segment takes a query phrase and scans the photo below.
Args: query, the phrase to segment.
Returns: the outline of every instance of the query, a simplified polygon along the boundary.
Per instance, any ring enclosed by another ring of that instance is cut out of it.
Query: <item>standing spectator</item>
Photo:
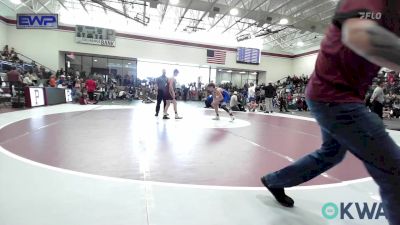
[[[255,93],[256,95],[255,85],[252,83],[250,83],[250,87],[248,89],[248,96],[249,102],[250,102],[254,100],[255,100]]]
[[[7,60],[8,60],[10,56],[9,55],[9,50],[8,45],[4,45],[6,46],[3,48],[2,56]]]
[[[289,112],[287,108],[287,97],[285,93],[282,93],[279,98],[280,113],[281,111],[282,113],[284,108],[285,110],[285,112]]]
[[[162,70],[162,74],[161,76],[157,78],[156,82],[157,88],[157,97],[156,112],[155,116],[157,117],[159,113],[160,109],[161,101],[163,101],[163,107],[164,109],[166,105],[165,94],[166,94],[165,92],[170,90],[165,89],[167,88],[168,77],[167,79],[166,74],[166,70],[164,69]]]
[[[96,83],[92,78],[92,76],[90,76],[88,80],[85,83],[87,91],[89,98],[89,99],[92,103],[94,100],[94,93],[96,89]]]
[[[266,108],[265,113],[273,113],[273,99],[276,94],[276,90],[272,85],[270,81],[267,87],[266,85],[264,88],[265,92],[265,102]]]
[[[384,94],[383,90],[384,86],[384,84],[381,80],[380,82],[379,80],[378,85],[375,89],[371,97],[372,107],[372,111],[378,115],[379,115],[380,118],[383,118]]]
[[[22,79],[20,74],[15,66],[12,66],[11,71],[10,70],[7,74],[7,79],[9,83],[9,88],[11,96],[13,96],[14,95],[12,86],[18,86],[22,83]]]

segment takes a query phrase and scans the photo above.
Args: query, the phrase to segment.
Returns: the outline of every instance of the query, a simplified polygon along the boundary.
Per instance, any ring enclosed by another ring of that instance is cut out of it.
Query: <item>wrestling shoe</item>
[[[212,119],[213,120],[220,120],[220,118],[221,117],[217,116]]]
[[[268,184],[265,177],[263,177],[262,176],[261,181],[266,188],[270,191],[275,198],[282,206],[289,207],[293,207],[294,205],[294,200],[285,194],[284,188],[270,188]]]
[[[231,118],[230,122],[232,122],[236,119],[235,118],[232,114],[232,116],[230,116],[230,120]]]
[[[163,119],[171,119],[166,115],[165,116],[164,114]]]
[[[175,119],[183,119],[183,117],[180,117],[177,113],[175,116]]]

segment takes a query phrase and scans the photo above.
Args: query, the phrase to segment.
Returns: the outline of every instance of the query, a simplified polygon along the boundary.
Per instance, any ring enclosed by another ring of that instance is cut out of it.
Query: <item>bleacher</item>
[[[7,77],[7,72],[11,71],[12,67],[16,67],[21,75],[28,71],[34,71],[40,69],[37,67],[44,68],[45,71],[54,72],[50,69],[46,67],[39,63],[37,63],[32,59],[18,52],[14,52],[14,57],[10,58],[8,54],[4,54],[4,51],[1,51],[0,54],[0,84],[0,108],[9,107],[20,108],[25,106],[24,97],[25,97],[24,90],[25,85],[21,82],[16,82],[10,89],[10,84]],[[46,82],[43,79],[41,82],[42,83]]]

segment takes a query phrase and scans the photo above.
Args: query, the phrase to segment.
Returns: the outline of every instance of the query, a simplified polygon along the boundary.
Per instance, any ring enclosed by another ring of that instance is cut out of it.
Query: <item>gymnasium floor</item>
[[[184,119],[179,121],[172,119],[167,121],[154,117],[154,104],[115,105],[77,105],[69,104],[5,113],[0,115],[0,225],[199,225],[285,225],[298,224],[302,225],[327,224],[388,224],[384,219],[369,220],[336,218],[329,221],[322,216],[322,207],[330,201],[336,204],[354,202],[373,204],[379,201],[378,189],[359,161],[349,153],[341,165],[302,186],[292,188],[287,191],[296,201],[294,209],[280,207],[258,181],[261,176],[289,164],[303,155],[318,148],[320,144],[320,131],[312,118],[277,113],[270,115],[251,113],[236,113],[237,118],[232,124],[221,111],[222,121],[212,121],[213,111],[204,109],[200,105],[180,103],[179,110]],[[400,131],[388,131],[399,143]]]

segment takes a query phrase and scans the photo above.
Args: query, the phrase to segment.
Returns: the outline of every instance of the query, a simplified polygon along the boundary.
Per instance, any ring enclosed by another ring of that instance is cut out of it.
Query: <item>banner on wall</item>
[[[16,28],[19,29],[57,29],[58,27],[58,14],[17,14],[17,19]]]
[[[115,47],[116,45],[115,35],[115,31],[111,29],[101,28],[88,26],[78,25],[76,27],[76,32],[75,39],[77,43],[88,44],[104,46],[111,47]]]

